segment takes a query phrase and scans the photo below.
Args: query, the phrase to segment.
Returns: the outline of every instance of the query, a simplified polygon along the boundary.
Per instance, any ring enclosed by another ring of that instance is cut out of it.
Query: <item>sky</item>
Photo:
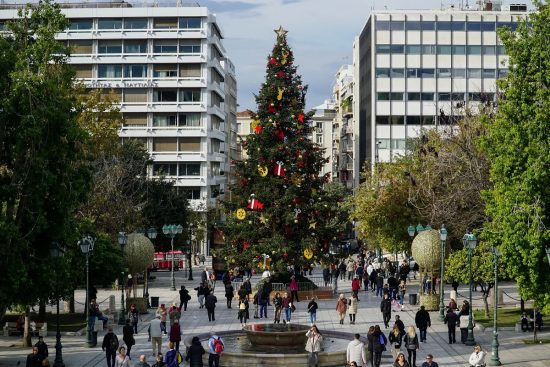
[[[323,103],[325,99],[330,98],[335,75],[341,65],[352,64],[352,49],[354,38],[359,35],[365,24],[372,9],[440,9],[442,5],[446,8],[453,4],[457,7],[467,0],[341,0],[337,1],[323,0],[251,0],[221,1],[199,0],[200,6],[207,6],[216,17],[225,38],[224,45],[236,69],[239,111],[256,109],[254,94],[258,93],[261,84],[265,79],[267,56],[272,50],[276,35],[273,31],[281,25],[288,30],[287,39],[294,54],[296,64],[303,83],[309,85],[306,101],[306,105],[308,110]],[[469,0],[470,6],[475,6],[475,0]],[[525,1],[518,0],[511,3],[520,3]]]

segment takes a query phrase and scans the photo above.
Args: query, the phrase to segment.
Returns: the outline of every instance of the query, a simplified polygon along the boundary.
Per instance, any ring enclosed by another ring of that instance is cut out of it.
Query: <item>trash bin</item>
[[[157,297],[151,296],[151,303],[150,301],[151,308],[158,308],[159,306],[159,297]]]
[[[416,305],[417,303],[417,294],[413,293],[410,293],[409,296],[409,304],[412,305]]]

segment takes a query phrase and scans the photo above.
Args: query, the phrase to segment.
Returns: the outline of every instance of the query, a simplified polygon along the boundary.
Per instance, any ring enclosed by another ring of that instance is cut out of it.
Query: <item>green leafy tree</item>
[[[530,14],[528,24],[520,21],[516,33],[508,29],[498,31],[509,58],[509,75],[499,83],[502,94],[496,119],[487,124],[488,135],[484,141],[483,148],[492,164],[490,174],[493,187],[485,194],[486,210],[489,220],[481,236],[492,245],[500,245],[504,260],[513,278],[517,280],[520,295],[524,299],[534,299],[536,305],[550,312],[550,272],[545,250],[550,242],[550,90],[550,45],[547,38],[550,33],[550,8],[547,3],[536,2],[537,11]]]
[[[245,266],[258,264],[264,253],[270,255],[272,267],[283,271],[290,264],[300,265],[321,258],[329,249],[330,241],[343,230],[337,220],[339,211],[338,200],[322,186],[328,181],[328,176],[320,176],[319,172],[327,161],[321,148],[308,138],[312,131],[310,116],[304,113],[306,87],[302,83],[294,64],[294,56],[287,43],[286,31],[280,28],[277,32],[277,40],[268,58],[266,78],[256,99],[258,109],[254,115],[253,128],[254,132],[242,142],[249,159],[235,164],[237,184],[231,186],[230,201],[225,202],[227,213],[227,222],[224,228],[227,246],[218,252],[231,265]],[[313,258],[308,260],[303,254],[306,249],[313,251]]]

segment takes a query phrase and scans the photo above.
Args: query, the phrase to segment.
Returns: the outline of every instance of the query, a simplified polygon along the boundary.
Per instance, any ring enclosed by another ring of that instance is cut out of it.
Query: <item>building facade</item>
[[[324,164],[321,170],[320,175],[330,174],[330,181],[336,181],[337,177],[336,173],[338,172],[337,168],[338,156],[339,132],[339,123],[336,119],[336,105],[334,100],[324,100],[326,101],[322,104],[311,109],[314,113],[311,118],[311,123],[312,129],[309,137],[313,142],[318,144],[324,151],[324,157],[328,158],[328,162]]]
[[[496,100],[497,87],[496,81],[507,74],[507,57],[497,35],[497,28],[502,27],[516,28],[518,18],[527,16],[523,7],[501,10],[500,4],[483,1],[479,10],[450,8],[446,10],[422,11],[373,11],[358,39],[358,50],[354,54],[354,64],[358,64],[358,74],[355,79],[358,86],[355,109],[359,120],[359,160],[361,165],[367,162],[373,165],[378,161],[391,162],[396,156],[405,154],[407,139],[419,136],[423,128],[445,128],[454,124],[461,119],[466,108],[476,108],[479,103]]]
[[[234,65],[228,60],[223,43],[223,36],[214,16],[205,7],[193,6],[152,7],[135,7],[125,2],[113,3],[94,3],[62,4],[62,13],[71,21],[68,29],[58,34],[57,38],[72,48],[70,62],[75,68],[77,77],[82,81],[87,89],[99,89],[106,93],[114,92],[118,97],[125,122],[118,132],[123,143],[131,138],[140,141],[151,155],[153,162],[147,174],[152,178],[164,177],[174,182],[175,186],[186,194],[193,209],[203,211],[212,206],[225,187],[229,152],[235,147],[226,145],[232,133],[236,134],[236,83]],[[0,21],[17,17],[17,9],[4,6],[0,12]]]

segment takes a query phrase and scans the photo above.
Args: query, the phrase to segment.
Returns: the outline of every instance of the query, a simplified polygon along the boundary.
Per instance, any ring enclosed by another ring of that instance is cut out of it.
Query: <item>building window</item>
[[[391,45],[390,48],[390,52],[393,54],[404,54],[404,45]]]
[[[377,95],[377,100],[380,101],[389,101],[390,99],[390,93],[388,92],[378,92]]]
[[[483,46],[482,52],[483,50],[483,55],[495,55],[496,53],[496,46]]]
[[[477,68],[470,68],[466,70],[468,71],[467,72],[468,78],[481,78],[481,69]]]
[[[505,78],[508,74],[508,69],[498,69],[498,78]]]
[[[198,163],[193,162],[195,163],[180,163],[180,167],[179,168],[180,170],[179,175],[182,176],[200,176],[200,171],[201,165],[202,164]]]
[[[127,78],[147,78],[147,64],[133,64],[128,65],[124,65],[124,77]]]
[[[422,21],[422,30],[425,31],[434,31],[436,26],[436,25],[435,21]]]
[[[390,139],[378,139],[377,142],[378,149],[390,149]]]
[[[434,125],[435,123],[435,116],[421,116],[421,125]]]
[[[421,92],[421,97],[422,101],[433,101],[434,99],[434,93],[430,92],[423,92],[422,94]]]
[[[179,126],[186,127],[198,127],[202,125],[201,122],[201,114],[199,113],[180,113],[179,116]]]
[[[376,75],[377,79],[379,76],[380,78],[384,77],[390,77],[390,69],[388,68],[376,68]]]
[[[91,78],[93,77],[92,72],[92,65],[90,64],[72,64],[70,65],[74,68],[76,75],[74,75],[78,78]]]
[[[421,93],[415,92],[411,92],[407,93],[407,100],[410,101],[420,101],[421,99]],[[407,123],[410,123],[409,120],[408,116],[407,119]]]
[[[155,29],[177,29],[178,27],[178,22],[177,18],[155,18],[153,23]]]
[[[73,55],[86,54],[91,54],[93,49],[92,46],[92,41],[90,40],[71,40],[67,42],[70,49]]]
[[[179,19],[179,28],[183,30],[192,29],[200,29],[201,27],[201,18],[199,17],[182,17],[180,18]]]
[[[124,21],[124,29],[129,30],[140,30],[147,29],[147,23],[148,23],[146,18],[125,18]]]
[[[102,65],[98,65],[98,78],[122,78],[122,65],[118,64],[112,65],[104,64]]]
[[[154,40],[153,49],[154,53],[157,54],[177,54],[178,50],[177,49],[177,40]]]
[[[392,31],[401,31],[405,29],[405,22],[403,21],[391,21],[390,23],[390,27]]]
[[[133,54],[143,54],[147,53],[147,41],[145,40],[124,40],[124,53]]]
[[[449,92],[442,92],[438,93],[438,100],[441,101],[450,101],[450,97],[451,97]]]
[[[153,175],[156,176],[177,176],[178,174],[177,175],[178,164],[176,163],[154,163],[153,166]]]
[[[153,116],[153,127],[175,127],[176,125],[176,115],[155,114]]]
[[[223,99],[217,92],[213,91],[211,94],[210,106],[215,106],[221,108],[221,104],[224,100]],[[193,102],[200,101],[200,96],[198,100],[193,100]]]
[[[174,88],[174,90],[166,89],[158,89],[153,91],[153,101],[156,102],[177,102],[177,92]]]
[[[145,113],[124,113],[123,116],[123,126],[128,127],[143,127],[147,126],[147,114]]]
[[[454,101],[465,101],[465,93],[463,92],[454,92],[452,93],[451,94],[451,100]]]
[[[211,162],[210,164],[210,168],[211,176],[219,176],[220,174],[221,169],[220,162]]]
[[[482,78],[495,78],[496,76],[496,70],[494,69],[482,69]]]
[[[114,18],[99,18],[98,21],[98,29],[103,30],[107,30],[122,29],[122,19]]]
[[[389,31],[390,29],[390,22],[388,21],[377,21],[376,24],[376,30],[382,30]]]
[[[397,149],[402,150],[406,149],[406,140],[404,139],[391,139],[391,148],[393,149]]]
[[[184,194],[188,200],[197,200],[201,199],[201,189],[197,187],[184,187],[186,188],[182,188]]]
[[[123,90],[123,99],[125,103],[147,103],[148,99],[148,96],[147,89],[143,88],[128,88]]]
[[[220,130],[222,122],[223,124],[224,120],[215,115],[211,115],[211,128],[216,130]]]
[[[482,23],[478,21],[469,21],[466,27],[467,31],[481,31],[481,25]]]
[[[180,43],[180,53],[187,54],[200,54],[201,52],[201,41],[199,40],[181,40]]]
[[[469,46],[467,47],[468,53],[468,55],[481,55],[482,46]]]
[[[376,124],[383,125],[389,125],[390,123],[390,116],[383,116],[378,115],[375,119],[376,120]]]
[[[466,46],[464,45],[454,45],[456,46],[452,46],[452,54],[455,55],[465,55],[466,53]]]
[[[180,76],[184,78],[197,78],[201,77],[202,73],[202,68],[201,64],[197,63],[187,63],[183,64],[180,64]]]
[[[406,121],[407,125],[420,125],[421,117],[422,116],[406,116]]]
[[[497,45],[497,51],[498,55],[506,55],[505,47],[503,45],[499,45],[498,47]]]
[[[391,116],[390,119],[390,123],[393,125],[404,125],[405,117],[403,116]]]
[[[451,26],[453,31],[465,31],[466,27],[466,22],[464,21],[453,21]]]
[[[377,44],[376,47],[376,53],[379,54],[390,54],[390,45],[385,45]]]
[[[455,78],[462,78],[462,79],[466,77],[466,69],[452,69],[452,77]]]
[[[216,139],[212,139],[211,142],[210,149],[210,153],[220,153],[221,143],[221,141]]]
[[[156,78],[173,78],[177,77],[177,65],[175,64],[155,64],[154,66],[153,73],[153,77]]]
[[[69,30],[75,30],[73,31],[84,30],[91,30],[93,25],[93,23],[92,19],[71,19],[69,25]]]
[[[422,54],[422,45],[406,45],[406,53],[409,54],[413,54],[417,55]]]
[[[440,78],[450,78],[452,75],[451,69],[449,68],[438,68],[437,71],[437,77]]]
[[[316,134],[315,138],[315,142],[320,145],[324,144],[323,143],[323,135],[319,134]]]
[[[438,21],[437,24],[437,30],[440,31],[451,31],[451,22],[449,21]]]
[[[187,138],[180,138],[179,141],[179,151],[182,152],[200,152],[201,150],[201,139],[198,137],[189,137]]]
[[[201,93],[200,89],[183,89],[185,90],[180,90],[180,101],[183,102],[200,102],[201,100]]]
[[[494,22],[482,22],[481,25],[481,30],[483,31],[494,32],[496,28],[496,26]]]
[[[437,54],[442,55],[451,55],[452,51],[452,46],[448,45],[438,45],[437,48]]]
[[[406,23],[406,27],[407,31],[418,31],[422,30],[422,22],[420,21],[407,21]]]
[[[176,152],[177,150],[177,138],[165,137],[159,138],[161,137],[156,137],[158,138],[153,138],[153,151],[156,152]]]
[[[101,54],[121,54],[122,52],[122,42],[119,40],[102,40],[98,42],[98,53]]]
[[[392,68],[390,71],[390,76],[396,78],[401,78],[405,77],[405,69],[399,68]]]
[[[430,68],[421,68],[423,69],[419,69],[420,75],[423,78],[434,78],[435,74],[435,70]]]

